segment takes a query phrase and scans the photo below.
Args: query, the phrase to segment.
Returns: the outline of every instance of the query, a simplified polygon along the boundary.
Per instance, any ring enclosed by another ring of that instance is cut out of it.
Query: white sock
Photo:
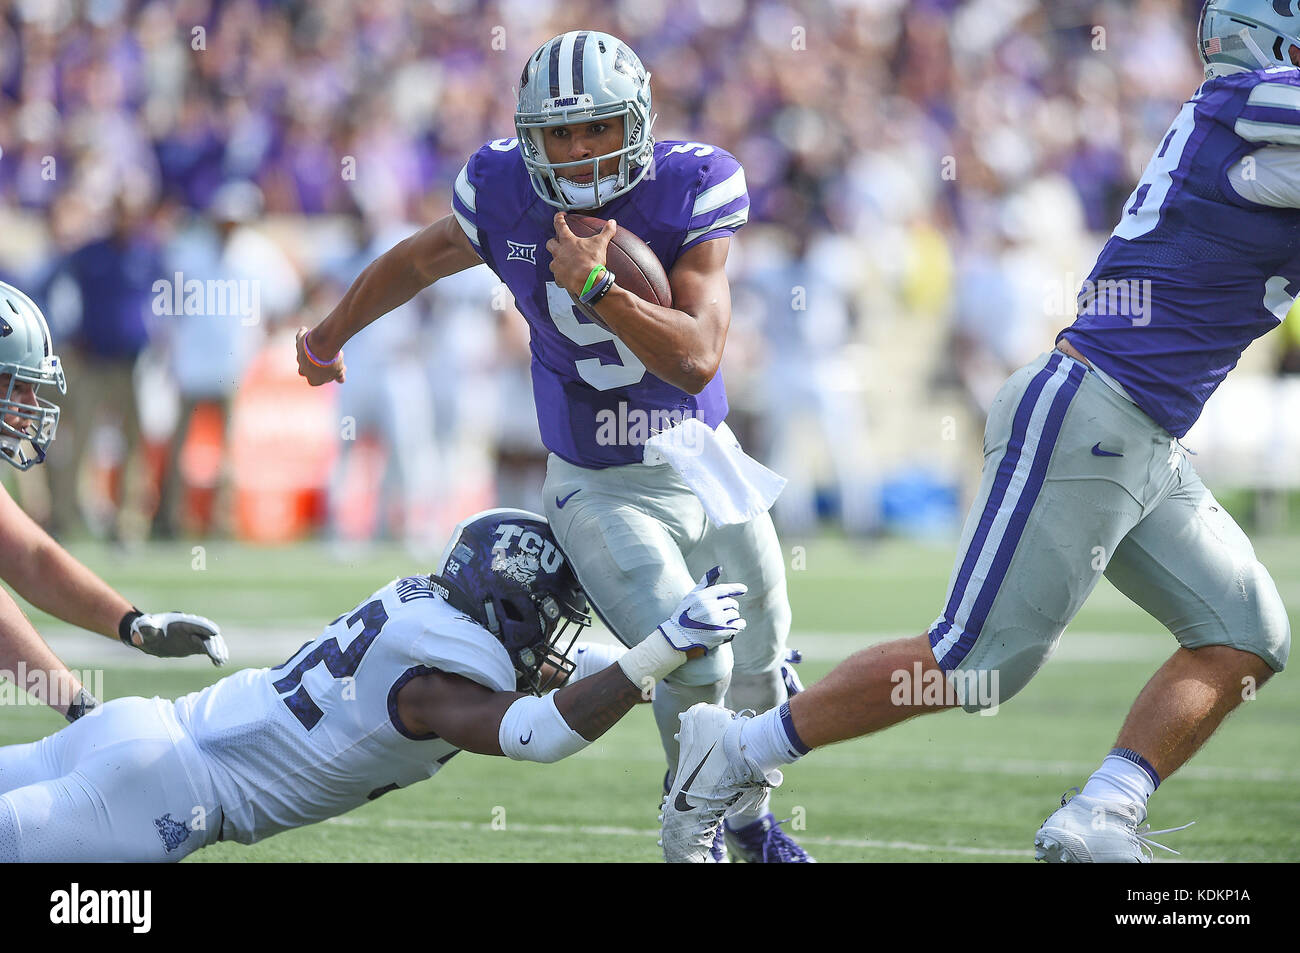
[[[1097,771],[1093,773],[1082,790],[1081,795],[1108,801],[1115,801],[1145,805],[1157,786],[1151,776],[1142,766],[1127,758],[1112,753],[1105,758]]]
[[[788,702],[742,723],[740,731],[740,746],[746,756],[766,774],[777,767],[795,762],[810,750],[799,739],[791,721]]]
[[[789,702],[780,705],[746,721],[741,725],[739,742],[744,755],[765,774],[782,765],[793,763],[809,751],[796,732],[789,712]],[[740,812],[727,820],[728,827],[735,830],[761,819],[770,810],[770,796],[766,796],[748,811]]]

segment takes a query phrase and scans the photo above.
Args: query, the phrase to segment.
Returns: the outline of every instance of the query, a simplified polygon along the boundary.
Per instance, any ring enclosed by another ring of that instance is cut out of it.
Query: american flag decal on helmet
[[[1204,43],[1204,51],[1206,55],[1213,55],[1221,52],[1222,44],[1219,37],[1212,37]]]

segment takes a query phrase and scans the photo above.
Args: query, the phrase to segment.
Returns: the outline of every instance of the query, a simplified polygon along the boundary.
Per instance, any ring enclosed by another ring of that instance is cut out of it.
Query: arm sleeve
[[[571,755],[591,744],[570,727],[559,712],[554,700],[555,691],[541,698],[529,695],[521,696],[506,711],[499,726],[498,742],[503,754],[514,760],[527,760],[543,763],[551,763]]]
[[[701,242],[732,235],[747,222],[750,203],[743,168],[732,155],[718,150],[709,160],[702,170],[686,233],[681,246],[683,252]]]

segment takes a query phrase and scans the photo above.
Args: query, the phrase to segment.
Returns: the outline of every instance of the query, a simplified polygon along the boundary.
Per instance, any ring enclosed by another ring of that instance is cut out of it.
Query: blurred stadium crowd
[[[732,252],[734,316],[725,367],[736,429],[752,453],[792,480],[775,511],[785,532],[804,533],[829,516],[853,533],[947,525],[960,509],[958,485],[974,477],[984,409],[1007,372],[1050,346],[1053,332],[1072,321],[1074,294],[1172,115],[1201,80],[1193,39],[1199,0],[913,0],[620,0],[381,0],[322,2],[259,0],[13,0],[0,7],[0,276],[27,290],[48,313],[70,386],[50,464],[19,479],[24,504],[57,531],[135,539],[203,530],[271,541],[321,529],[342,541],[380,535],[430,541],[459,514],[493,502],[538,508],[544,456],[532,414],[526,327],[485,267],[445,280],[347,345],[348,383],[312,391],[294,375],[292,331],[326,314],[365,263],[415,229],[448,213],[450,184],[468,155],[488,139],[512,136],[513,91],[524,57],[551,35],[579,27],[611,31],[632,45],[652,73],[658,137],[713,142],[744,162],[753,208]],[[1295,344],[1260,346],[1261,370],[1300,369]]]

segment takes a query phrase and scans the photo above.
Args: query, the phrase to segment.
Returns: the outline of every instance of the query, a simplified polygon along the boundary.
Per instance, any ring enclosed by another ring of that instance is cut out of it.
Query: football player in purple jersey
[[[1277,589],[1240,528],[1204,486],[1179,441],[1250,342],[1281,323],[1300,289],[1300,21],[1295,3],[1264,0],[1210,0],[1203,9],[1198,36],[1208,79],[1184,105],[1158,147],[1079,294],[1077,321],[1058,335],[1055,348],[1010,377],[989,411],[981,489],[966,522],[945,604],[925,634],[872,647],[851,657],[781,710],[746,719],[711,705],[694,708],[683,719],[678,781],[665,808],[663,847],[670,861],[703,860],[721,817],[780,780],[780,767],[821,746],[877,731],[916,715],[949,707],[986,710],[1015,695],[1044,664],[1101,575],[1170,630],[1179,647],[1139,693],[1112,749],[1079,792],[1044,822],[1034,838],[1037,859],[1053,862],[1145,862],[1158,844],[1144,825],[1150,794],[1193,755],[1230,712],[1287,663],[1290,643],[1289,619]],[[945,691],[925,690],[936,679]]]
[[[747,220],[749,202],[742,165],[726,151],[704,143],[653,139],[650,76],[632,50],[609,33],[574,31],[550,39],[527,58],[519,83],[514,137],[490,141],[470,157],[455,180],[452,212],[382,255],[363,272],[335,309],[311,330],[298,331],[299,372],[313,385],[345,380],[344,345],[355,333],[441,278],[484,262],[508,286],[529,325],[533,383],[541,436],[550,453],[543,495],[547,519],[596,611],[622,643],[639,644],[711,566],[721,565],[727,578],[748,586],[740,605],[750,627],[732,646],[685,664],[659,685],[653,706],[671,774],[677,762],[677,717],[695,703],[728,703],[763,713],[786,702],[784,667],[790,618],[782,553],[766,506],[750,507],[759,514],[734,521],[709,519],[704,503],[672,465],[646,461],[648,439],[694,419],[732,448],[720,362],[732,313],[725,265],[731,237]],[[735,857],[762,862],[806,862],[809,858],[780,827],[762,796],[718,830],[710,859],[725,857],[724,838]],[[620,287],[604,256],[616,223],[645,241],[667,271],[674,305],[650,304]],[[576,238],[562,218],[571,209],[608,220],[602,233]],[[596,323],[574,304],[579,297],[599,316]]]

